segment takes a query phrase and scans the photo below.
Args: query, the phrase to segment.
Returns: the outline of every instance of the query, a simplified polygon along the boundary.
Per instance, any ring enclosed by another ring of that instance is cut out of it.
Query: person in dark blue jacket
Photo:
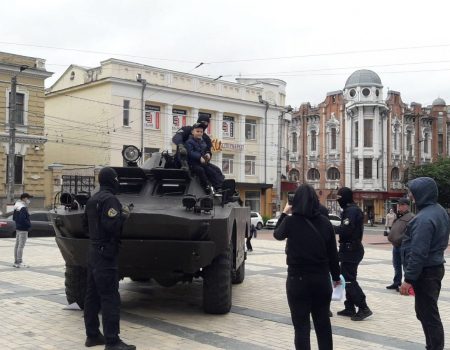
[[[424,331],[426,342],[426,349],[433,350],[444,350],[444,331],[438,308],[438,301],[441,288],[441,282],[445,273],[444,262],[445,264],[444,253],[448,246],[450,226],[448,212],[437,202],[438,196],[438,189],[434,179],[427,177],[420,177],[408,182],[409,198],[416,203],[418,214],[408,223],[401,247],[402,259],[404,266],[404,281],[400,288],[400,293],[407,296],[412,286],[415,293],[415,308],[416,316],[421,323]]]
[[[339,237],[339,257],[341,264],[341,272],[346,282],[345,288],[346,292],[345,309],[337,312],[338,315],[350,317],[354,321],[361,321],[373,314],[366,302],[366,297],[357,280],[357,273],[358,267],[364,256],[364,249],[362,244],[364,215],[362,211],[353,201],[353,193],[351,189],[347,187],[343,187],[338,190],[337,197],[337,201],[343,210],[341,218],[341,225],[334,228]],[[355,307],[359,307],[357,313]]]
[[[28,232],[31,227],[30,216],[27,208],[30,203],[30,199],[34,197],[27,193],[23,193],[20,197],[20,200],[17,201],[14,206],[13,219],[16,225],[16,242],[14,252],[14,258],[15,260],[13,266],[14,268],[29,267],[23,263],[23,252],[26,241],[28,237]]]
[[[203,138],[204,131],[201,123],[195,123],[192,128],[192,133],[185,145],[188,153],[188,162],[194,174],[198,176],[201,184],[207,193],[211,192],[210,183],[215,190],[220,189],[224,180],[224,176],[219,168],[210,162],[209,148]]]

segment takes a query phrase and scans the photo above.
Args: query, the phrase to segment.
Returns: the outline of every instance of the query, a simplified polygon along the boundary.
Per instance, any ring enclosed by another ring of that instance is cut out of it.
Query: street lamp
[[[284,108],[284,110],[280,113],[278,121],[278,148],[277,169],[277,191],[278,193],[276,205],[277,205],[277,210],[281,211],[281,154],[282,148],[281,144],[282,140],[282,124],[285,113],[289,113],[293,111],[293,108],[289,105]]]
[[[142,87],[141,88],[141,144],[140,151],[141,149],[141,154],[144,155],[144,131],[145,115],[144,94],[147,83],[146,79],[143,79],[140,73],[139,72],[136,76],[136,81],[141,83]],[[144,161],[144,157],[141,157],[140,161],[142,165]]]
[[[264,183],[267,183],[267,168],[266,164],[267,160],[267,114],[269,107],[269,102],[263,99],[261,95],[258,95],[259,104],[260,103],[265,105],[265,109],[264,130],[264,140],[265,138],[266,142],[264,142]]]

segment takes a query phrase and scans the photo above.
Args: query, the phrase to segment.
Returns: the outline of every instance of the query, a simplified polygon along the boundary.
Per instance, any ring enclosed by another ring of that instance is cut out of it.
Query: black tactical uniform
[[[128,345],[122,342],[119,337],[120,330],[119,326],[120,318],[120,303],[118,269],[118,257],[120,238],[123,223],[127,216],[116,196],[119,184],[115,170],[107,167],[102,169],[99,174],[100,191],[94,194],[87,202],[85,212],[91,242],[88,254],[88,269],[87,286],[84,311],[84,318],[87,338],[85,345],[89,347],[106,343],[105,350],[132,350],[137,348],[132,345]],[[98,314],[101,309],[104,337],[99,330],[99,321]]]
[[[187,159],[187,150],[184,144],[189,138],[192,132],[193,126],[184,126],[177,131],[173,137],[172,141],[177,147],[177,152],[175,158],[176,163],[178,167],[188,168]],[[208,147],[206,152],[211,158],[212,154],[211,152],[212,146],[212,142],[209,136],[204,132],[202,137]],[[205,116],[199,116],[197,122],[203,124],[204,130],[208,127],[209,121],[209,117]]]
[[[338,190],[338,201],[343,211],[341,218],[341,225],[335,228],[336,233],[339,234],[339,258],[341,265],[341,272],[346,282],[346,292],[345,309],[337,313],[338,315],[351,317],[355,321],[359,321],[364,319],[372,314],[366,303],[366,297],[357,281],[357,269],[364,256],[364,249],[362,244],[364,215],[362,211],[353,201],[353,192],[348,187],[344,187]],[[356,314],[355,305],[360,309]]]

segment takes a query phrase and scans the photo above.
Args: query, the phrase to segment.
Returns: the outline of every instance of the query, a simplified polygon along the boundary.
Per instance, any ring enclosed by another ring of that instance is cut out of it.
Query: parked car
[[[252,224],[259,230],[261,230],[263,226],[263,220],[261,215],[257,212],[251,212],[251,224]]]
[[[278,221],[278,219],[279,217],[275,218],[274,218],[267,220],[266,224],[266,228],[270,229],[274,229]]]
[[[331,214],[330,213],[329,218],[333,226],[340,226],[341,224],[341,219],[340,217],[336,215]]]
[[[40,211],[30,211],[31,228],[29,231],[29,236],[55,236],[55,232],[52,224],[50,219],[48,211],[38,210]],[[16,232],[16,225],[13,219],[13,215],[9,212],[7,217],[0,217],[0,237],[14,237]]]

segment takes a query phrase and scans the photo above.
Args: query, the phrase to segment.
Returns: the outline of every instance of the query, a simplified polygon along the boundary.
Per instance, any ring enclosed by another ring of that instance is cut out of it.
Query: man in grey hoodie
[[[13,219],[16,224],[16,242],[14,252],[14,258],[15,260],[13,266],[14,268],[29,267],[24,264],[22,260],[23,252],[26,241],[28,237],[28,232],[31,226],[30,217],[29,218],[28,208],[27,208],[30,203],[30,199],[34,197],[28,193],[24,193],[20,196],[20,200],[17,201],[14,206]]]
[[[448,246],[450,225],[448,215],[445,209],[437,203],[438,195],[438,189],[434,179],[427,177],[420,177],[408,182],[410,200],[415,201],[418,211],[417,215],[408,223],[401,250],[404,267],[404,281],[400,288],[400,293],[408,296],[410,288],[414,287],[415,297],[415,308],[416,316],[422,325],[426,340],[426,350],[444,350],[444,331],[439,312],[438,303],[442,280],[445,272],[444,263],[444,253]]]

